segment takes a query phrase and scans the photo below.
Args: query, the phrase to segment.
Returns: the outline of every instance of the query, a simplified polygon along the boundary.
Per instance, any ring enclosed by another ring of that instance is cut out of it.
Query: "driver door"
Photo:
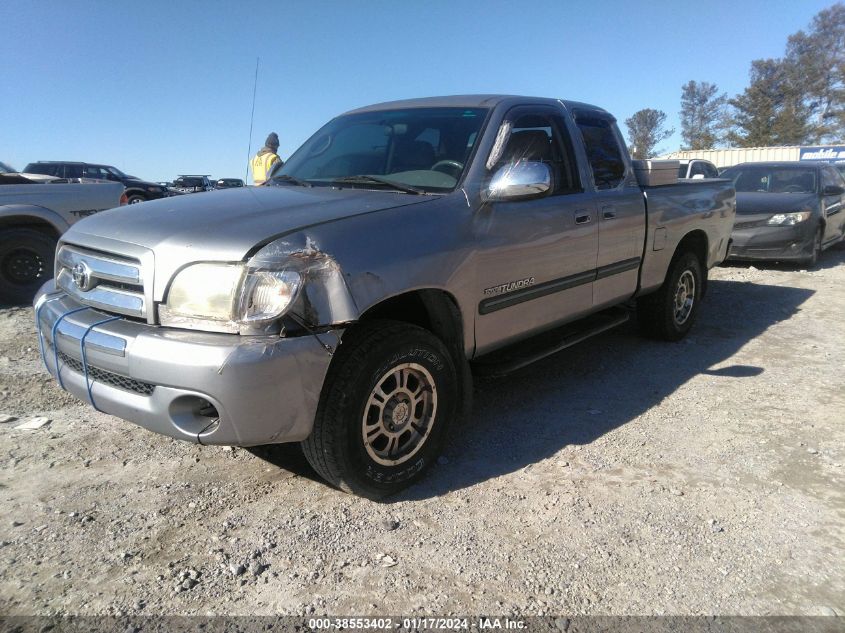
[[[598,242],[595,201],[592,194],[585,193],[580,181],[568,132],[560,111],[550,106],[518,106],[508,113],[504,121],[511,129],[500,160],[489,171],[489,175],[518,161],[539,161],[548,165],[553,175],[551,192],[543,197],[525,200],[487,202],[476,215],[473,228],[479,249],[477,256],[477,276],[476,353],[481,354],[576,318],[591,311]]]

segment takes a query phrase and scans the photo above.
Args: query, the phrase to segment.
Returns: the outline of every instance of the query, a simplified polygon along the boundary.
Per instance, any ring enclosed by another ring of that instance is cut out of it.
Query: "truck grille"
[[[154,392],[155,385],[136,380],[131,378],[92,366],[89,363],[88,370],[88,375],[90,379],[107,384],[114,387],[141,395],[149,396]],[[63,352],[59,352],[59,359],[67,366],[76,372],[84,374],[84,370],[82,362],[68,355]]]
[[[108,312],[146,320],[148,314],[145,300],[142,267],[140,261],[122,256],[102,253],[69,245],[62,245],[57,254],[56,285],[81,303]]]

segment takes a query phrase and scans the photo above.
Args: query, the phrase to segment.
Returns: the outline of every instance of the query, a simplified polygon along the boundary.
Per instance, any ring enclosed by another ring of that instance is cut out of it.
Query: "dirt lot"
[[[448,614],[845,614],[845,377],[845,250],[826,253],[817,269],[733,267],[717,269],[692,337],[676,345],[639,339],[633,325],[597,338],[511,376],[476,384],[474,415],[427,478],[400,498],[378,504],[342,494],[317,481],[295,447],[280,447],[257,456],[244,450],[200,447],[160,437],[92,409],[59,390],[40,367],[31,309],[0,310],[0,413],[18,418],[0,425],[0,613],[11,614]],[[35,431],[14,428],[37,415],[53,422]]]

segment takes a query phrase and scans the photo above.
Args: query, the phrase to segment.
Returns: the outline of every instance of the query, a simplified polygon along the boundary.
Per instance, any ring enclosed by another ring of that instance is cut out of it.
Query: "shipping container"
[[[712,162],[718,168],[731,166],[745,162],[792,161],[799,161],[801,146],[784,146],[780,147],[730,148],[707,150],[685,150],[676,152],[659,157],[665,159],[704,159]]]

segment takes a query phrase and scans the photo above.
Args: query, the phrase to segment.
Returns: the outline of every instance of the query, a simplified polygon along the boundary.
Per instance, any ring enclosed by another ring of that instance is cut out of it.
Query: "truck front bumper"
[[[728,255],[728,260],[769,260],[790,261],[806,259],[812,255],[813,244],[816,224],[807,221],[793,226],[763,226],[748,228],[734,229],[731,236],[732,241]]]
[[[203,444],[247,446],[304,440],[310,433],[331,355],[316,336],[291,337],[220,334],[160,327],[114,316],[83,306],[56,288],[51,280],[42,287],[34,302],[41,354],[47,369],[64,389],[100,410],[167,436]]]

